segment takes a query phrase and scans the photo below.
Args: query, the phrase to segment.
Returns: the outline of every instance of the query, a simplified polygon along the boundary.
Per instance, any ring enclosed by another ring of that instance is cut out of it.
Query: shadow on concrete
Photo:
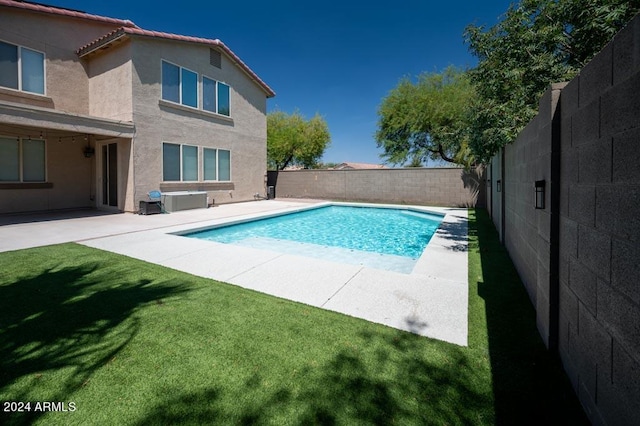
[[[38,212],[10,214],[0,214],[0,226],[41,222],[45,222],[81,218],[108,216],[122,214],[121,212],[112,212],[88,208],[86,209],[58,210]]]

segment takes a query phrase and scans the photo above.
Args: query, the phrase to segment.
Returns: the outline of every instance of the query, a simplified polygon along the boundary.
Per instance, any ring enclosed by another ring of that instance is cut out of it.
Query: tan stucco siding
[[[202,148],[217,148],[231,151],[231,177],[233,189],[208,190],[211,199],[218,203],[252,200],[255,193],[264,193],[264,176],[266,169],[266,94],[240,70],[223,56],[222,69],[216,68],[209,63],[209,46],[160,40],[137,38],[132,41],[134,118],[136,125],[136,136],[134,140],[135,200],[145,199],[148,191],[159,188],[162,183],[162,142],[199,146],[199,174],[202,182]],[[202,75],[230,85],[230,99],[231,117],[223,117],[162,101],[161,74],[161,63],[163,59],[197,73],[201,84]]]
[[[46,143],[46,167],[47,181],[52,187],[44,188],[12,189],[0,189],[0,214],[17,212],[74,208],[85,208],[95,206],[94,166],[93,159],[84,158],[83,150],[86,143],[79,137],[76,139],[60,138],[66,134],[50,131],[45,133]],[[0,125],[0,135],[6,134],[2,125]],[[7,131],[13,131],[10,127]]]
[[[123,121],[133,121],[132,78],[131,53],[130,43],[126,42],[116,48],[108,50],[105,54],[97,56],[89,61],[87,66],[89,74],[89,111],[92,116],[100,117]]]
[[[58,110],[82,114],[89,114],[89,83],[84,63],[75,55],[75,50],[112,30],[113,26],[94,21],[88,22],[82,20],[46,14],[31,13],[11,8],[2,8],[0,12],[0,40],[39,51],[45,53],[45,80],[46,84],[45,95],[23,95],[18,91],[11,91],[9,95],[4,91],[0,92],[0,100],[4,100],[54,108]]]

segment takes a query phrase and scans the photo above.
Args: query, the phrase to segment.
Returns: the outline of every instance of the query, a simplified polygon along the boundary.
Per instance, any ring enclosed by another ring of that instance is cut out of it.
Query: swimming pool
[[[443,215],[414,209],[331,205],[282,215],[182,234],[182,236],[276,251],[289,254],[295,254],[347,263],[359,264],[375,268],[410,273],[419,258],[443,219]]]

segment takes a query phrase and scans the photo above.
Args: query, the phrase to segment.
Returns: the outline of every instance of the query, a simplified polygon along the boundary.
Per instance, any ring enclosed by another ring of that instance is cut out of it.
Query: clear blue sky
[[[391,2],[354,0],[326,1],[275,0],[222,2],[187,0],[166,3],[147,0],[95,0],[41,0],[45,3],[115,18],[129,19],[146,29],[221,40],[276,92],[276,96],[268,100],[268,112],[277,109],[290,113],[298,109],[307,119],[319,112],[328,123],[333,141],[323,157],[324,162],[381,162],[374,137],[377,126],[377,110],[382,100],[402,77],[440,71],[449,65],[467,68],[477,64],[461,37],[465,26],[472,23],[493,26],[512,1],[508,0],[457,0],[443,1],[421,0],[396,0]]]

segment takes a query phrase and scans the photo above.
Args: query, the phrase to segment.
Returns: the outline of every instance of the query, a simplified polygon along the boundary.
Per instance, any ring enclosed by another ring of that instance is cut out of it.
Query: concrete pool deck
[[[465,346],[467,342],[468,319],[467,209],[415,207],[445,214],[443,222],[411,273],[407,274],[278,252],[182,237],[173,233],[259,217],[265,214],[281,213],[326,203],[306,200],[270,200],[224,205],[208,209],[192,210],[160,215],[142,216],[130,214],[71,214],[15,216],[0,217],[0,252],[66,242],[77,242],[87,246],[124,255],[196,275],[229,283],[264,293],[349,315],[421,335]]]

